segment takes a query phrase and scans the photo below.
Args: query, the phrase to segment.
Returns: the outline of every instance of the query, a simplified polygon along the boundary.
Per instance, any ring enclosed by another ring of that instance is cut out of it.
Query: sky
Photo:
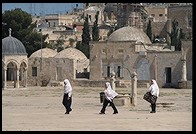
[[[5,10],[11,10],[16,8],[20,8],[24,11],[33,15],[50,14],[63,13],[70,12],[75,6],[76,8],[76,4],[78,4],[78,7],[81,8],[83,7],[83,4],[81,3],[2,3],[2,12],[3,14]]]

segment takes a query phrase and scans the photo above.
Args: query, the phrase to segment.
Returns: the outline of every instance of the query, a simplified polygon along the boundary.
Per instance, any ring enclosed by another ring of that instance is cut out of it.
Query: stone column
[[[26,89],[27,85],[27,68],[25,68],[24,71],[24,86]]]
[[[186,59],[181,59],[182,63],[182,75],[181,73],[182,77],[181,79],[178,83],[178,85],[180,89],[186,89],[187,87],[187,83],[186,70]]]
[[[115,72],[112,71],[110,81],[112,89],[115,91],[115,86],[116,88],[115,83]]]
[[[186,68],[186,59],[181,59],[182,63],[182,77],[181,81],[187,81],[187,80],[186,73],[187,75]]]
[[[17,80],[16,85],[18,89],[19,87],[19,69],[17,67]]]
[[[8,88],[7,87],[7,68],[4,68],[4,89]]]
[[[182,76],[181,81],[187,81],[187,80],[186,73],[187,75],[186,68],[186,55],[187,51],[186,50],[185,51],[183,47],[182,49],[182,56],[181,60],[182,64]]]
[[[154,78],[157,82],[157,55],[155,53],[154,62]]]
[[[186,89],[187,87],[187,77],[186,62],[186,52],[182,47],[182,58],[181,59],[182,65],[181,76],[182,74],[181,79],[178,83],[179,85],[178,84],[179,88],[181,88],[182,90],[182,88]]]
[[[131,78],[132,83],[132,87],[131,96],[131,104],[134,106],[138,105],[137,104],[137,76],[136,72],[133,72],[132,75],[132,80]]]

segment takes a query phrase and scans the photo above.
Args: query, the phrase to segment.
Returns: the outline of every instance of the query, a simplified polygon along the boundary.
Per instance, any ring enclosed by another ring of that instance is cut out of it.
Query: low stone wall
[[[181,89],[192,89],[192,81],[182,81],[178,82],[178,88]]]
[[[126,107],[131,106],[131,98],[129,94],[119,94],[113,101],[116,106],[125,106]]]
[[[79,79],[71,81],[73,86],[77,86],[88,87],[104,87],[105,83],[110,81],[106,80],[98,81],[96,81],[85,79]]]

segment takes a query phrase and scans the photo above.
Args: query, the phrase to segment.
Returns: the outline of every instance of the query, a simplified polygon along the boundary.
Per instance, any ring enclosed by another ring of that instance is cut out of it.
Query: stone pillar
[[[138,105],[137,104],[137,76],[136,72],[133,72],[132,75],[132,80],[131,78],[132,83],[132,87],[131,96],[131,104],[134,106]]]
[[[186,59],[181,59],[182,63],[182,77],[181,81],[187,81],[187,80],[186,73],[187,75],[186,68]]]
[[[4,89],[8,88],[7,87],[7,70],[8,69],[4,68]]]
[[[154,78],[157,82],[157,55],[155,55],[154,60]]]
[[[181,59],[182,65],[181,76],[182,74],[181,79],[178,83],[179,88],[183,88],[186,89],[187,87],[187,77],[186,62],[186,52],[182,47],[182,58]]]
[[[116,88],[115,83],[115,72],[112,71],[110,81],[112,89],[115,91],[115,86]]]
[[[27,68],[25,68],[24,71],[24,86],[26,89],[27,85]]]
[[[186,70],[186,59],[183,58],[181,59],[182,63],[182,78],[181,79],[178,83],[179,88],[184,89],[188,88],[187,87],[187,83]]]
[[[19,88],[19,69],[17,67],[17,78],[16,87]]]

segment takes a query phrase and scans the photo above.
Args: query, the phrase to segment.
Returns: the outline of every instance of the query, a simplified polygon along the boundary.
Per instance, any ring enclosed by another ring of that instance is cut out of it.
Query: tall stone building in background
[[[142,30],[143,30],[143,24],[145,20],[145,11],[143,5],[140,3],[117,3],[117,28],[122,28],[120,27],[129,26],[127,25],[131,26],[136,27]]]

